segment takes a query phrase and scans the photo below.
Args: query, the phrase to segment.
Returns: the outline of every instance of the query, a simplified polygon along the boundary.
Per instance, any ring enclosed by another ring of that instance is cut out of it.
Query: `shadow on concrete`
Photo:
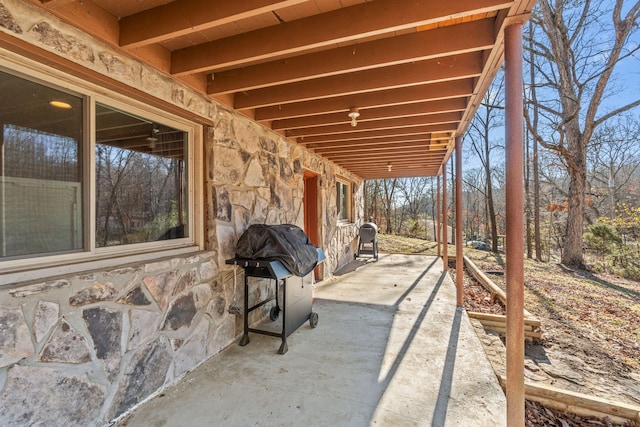
[[[334,272],[333,275],[337,277],[340,277],[352,272],[356,271],[362,267],[373,261],[368,259],[356,259],[350,262]]]
[[[394,304],[394,306],[398,306],[407,296],[420,282],[423,278],[431,269],[439,259],[434,257],[431,263],[414,281],[410,287],[398,298]],[[444,271],[440,279],[436,285],[436,291],[440,286],[444,278]]]
[[[461,319],[464,308],[458,307],[456,310],[452,326],[443,370],[440,382],[440,388],[438,393],[438,397],[433,414],[432,421],[432,426],[437,427],[445,425],[449,399],[452,390],[453,376],[459,336]]]
[[[138,409],[120,425],[131,427],[154,425],[177,426],[189,419],[190,425],[323,425],[330,426],[398,425],[467,426],[504,425],[490,415],[498,413],[504,397],[487,362],[486,373],[475,366],[481,347],[470,353],[474,346],[467,341],[473,332],[469,325],[460,331],[464,313],[455,307],[455,288],[445,272],[440,271],[440,258],[390,255],[380,262],[366,263],[368,268],[317,287],[313,310],[319,314],[319,327],[312,329],[307,322],[289,337],[289,352],[285,355],[275,354],[280,340],[261,335],[251,335],[251,343],[241,348],[236,342],[186,376],[182,381]],[[482,381],[495,381],[494,391],[482,383],[482,399],[474,399],[469,387],[475,386]],[[458,352],[459,339],[465,340],[465,352]],[[500,395],[499,399],[490,398],[491,393]],[[489,414],[479,419],[482,412]]]

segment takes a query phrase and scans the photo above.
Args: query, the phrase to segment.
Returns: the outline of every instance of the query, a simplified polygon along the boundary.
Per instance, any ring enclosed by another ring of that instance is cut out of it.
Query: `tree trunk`
[[[542,248],[541,239],[540,216],[540,193],[539,170],[538,147],[537,140],[533,137],[533,169],[534,191],[534,229],[535,251],[535,256],[537,261],[542,261]]]
[[[383,186],[385,198],[384,211],[386,222],[386,233],[390,234],[393,233],[392,217],[393,211],[393,206],[394,194],[396,187],[397,179],[383,179]]]
[[[540,190],[539,169],[538,146],[538,140],[534,131],[538,128],[539,118],[539,114],[537,106],[537,91],[535,83],[535,65],[534,67],[535,54],[533,40],[533,23],[529,20],[529,68],[530,78],[529,93],[531,98],[531,102],[534,107],[532,112],[533,116],[532,122],[530,127],[529,124],[530,120],[527,120],[528,126],[528,133],[532,138],[532,165],[531,163],[533,178],[533,215],[535,258],[538,261],[542,261],[542,253],[540,221]],[[527,108],[526,117],[528,117],[531,110]]]
[[[585,200],[586,178],[586,156],[581,135],[575,134],[568,138],[570,143],[569,149],[573,155],[572,157],[573,161],[568,169],[570,181],[567,201],[568,205],[566,230],[565,232],[561,262],[566,265],[582,268],[584,266],[583,247],[583,231]]]
[[[529,137],[529,133],[527,132],[524,163],[525,169],[524,185],[525,193],[525,213],[526,235],[526,251],[528,260],[533,258],[531,223],[531,204],[530,181],[530,170]]]
[[[490,224],[491,240],[491,244],[492,252],[497,253],[498,251],[498,242],[497,223],[495,213],[491,168],[489,161],[489,143],[487,138],[485,141],[486,156],[487,155],[485,164],[486,186],[487,203],[489,224]]]

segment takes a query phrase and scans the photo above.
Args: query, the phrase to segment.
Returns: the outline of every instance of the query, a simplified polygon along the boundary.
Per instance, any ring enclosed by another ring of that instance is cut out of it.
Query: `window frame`
[[[336,181],[336,196],[337,222],[342,224],[349,223],[353,223],[353,215],[352,217],[353,209],[352,184],[350,181],[337,176]],[[339,185],[343,185],[345,189],[344,193],[346,198],[346,211],[345,218],[341,218],[341,200],[338,200],[338,194]]]
[[[195,156],[195,147],[202,147],[203,126],[189,119],[167,112],[121,93],[117,93],[30,60],[11,57],[5,50],[0,50],[0,71],[81,97],[86,105],[83,112],[84,132],[81,142],[82,146],[83,248],[74,252],[28,256],[0,261],[0,286],[96,269],[190,253],[204,249],[204,239],[202,176],[202,156]],[[158,121],[187,133],[187,142],[185,162],[187,181],[188,237],[169,240],[96,248],[96,207],[95,154],[96,102],[146,119]]]

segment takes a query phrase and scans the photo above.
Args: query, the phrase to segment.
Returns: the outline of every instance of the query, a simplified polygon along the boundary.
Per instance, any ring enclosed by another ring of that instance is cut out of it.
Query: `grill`
[[[281,338],[281,345],[277,353],[284,354],[288,351],[287,337],[308,320],[312,329],[318,325],[318,314],[312,311],[313,289],[312,283],[306,283],[302,275],[308,273],[313,274],[313,267],[309,272],[307,267],[302,274],[297,270],[297,266],[289,263],[291,256],[295,257],[295,253],[285,254],[279,253],[295,271],[291,272],[277,256],[246,258],[236,253],[236,257],[224,261],[229,265],[239,266],[244,269],[244,277],[243,336],[239,344],[245,347],[250,341],[249,332]],[[270,310],[269,317],[271,321],[282,320],[281,330],[277,331],[249,327],[249,313],[275,300],[275,305]],[[249,291],[253,278],[271,279],[275,289],[272,295],[249,307]],[[267,226],[257,226],[257,233],[252,234],[251,226],[245,233],[252,241],[253,247],[247,253],[268,254],[263,247],[270,248],[279,244],[270,238],[265,239],[262,234],[259,239],[255,239],[255,234],[273,231]],[[273,226],[284,227],[285,240],[294,241],[302,235],[307,241],[304,245],[309,245],[306,235],[298,228],[294,226]],[[325,255],[321,248],[312,248],[315,254],[313,266],[324,261]],[[296,252],[300,248],[295,242],[293,248],[287,248],[289,252]],[[243,234],[236,250],[238,252],[242,242],[246,243],[245,235]],[[254,244],[260,239],[259,248]],[[279,247],[280,252],[288,252]],[[283,232],[281,227],[277,232]]]
[[[359,229],[359,240],[357,252],[353,258],[358,258],[362,254],[372,255],[376,261],[378,257],[377,236],[378,228],[374,223],[369,222],[363,224]]]

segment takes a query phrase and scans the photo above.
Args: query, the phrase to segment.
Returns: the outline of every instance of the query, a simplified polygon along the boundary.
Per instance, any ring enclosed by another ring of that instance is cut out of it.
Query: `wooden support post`
[[[456,205],[455,209],[456,215],[456,265],[456,303],[458,307],[462,307],[464,303],[463,300],[463,279],[464,275],[463,262],[463,239],[462,226],[463,222],[462,218],[463,214],[462,199],[462,137],[458,136],[455,140],[455,151],[456,185],[455,189],[456,193]]]
[[[522,114],[523,108],[522,47],[522,23],[518,22],[505,27],[505,77],[506,99],[505,126],[506,155],[505,159],[506,177],[506,239],[507,327],[506,345],[507,349],[506,384],[507,410],[507,425],[511,427],[524,426],[525,420],[524,365],[524,217],[523,175],[524,171],[523,158],[523,121]]]
[[[441,189],[440,177],[438,174],[437,181],[437,186],[436,205],[437,216],[436,220],[437,228],[437,234],[436,238],[437,240],[437,256],[440,257],[442,256],[442,251],[441,247],[442,241],[441,207]]]
[[[443,170],[442,177],[442,226],[443,248],[443,271],[447,271],[448,267],[448,217],[447,194],[446,165],[446,162],[441,169]]]

